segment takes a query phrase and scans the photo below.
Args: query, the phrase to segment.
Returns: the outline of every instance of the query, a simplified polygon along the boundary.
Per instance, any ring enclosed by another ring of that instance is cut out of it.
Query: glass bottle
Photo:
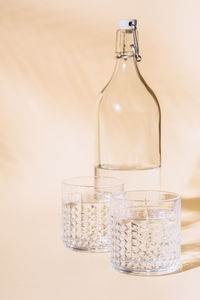
[[[126,182],[126,189],[160,189],[161,147],[161,115],[159,103],[154,93],[144,80],[138,68],[138,63],[141,59],[138,46],[136,29],[137,21],[130,19],[127,20],[120,20],[118,24],[119,26],[116,37],[116,62],[113,74],[110,80],[101,93],[98,104],[97,115],[97,146],[95,172],[95,176],[109,176],[121,178]]]

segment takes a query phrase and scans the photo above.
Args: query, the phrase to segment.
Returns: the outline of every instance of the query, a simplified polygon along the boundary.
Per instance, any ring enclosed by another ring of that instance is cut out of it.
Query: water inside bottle
[[[125,190],[138,189],[144,189],[159,190],[161,185],[161,170],[160,166],[145,166],[140,165],[129,167],[124,166],[116,167],[111,166],[107,165],[103,165],[95,167],[95,174],[96,176],[100,176],[113,177],[121,179],[125,182]]]

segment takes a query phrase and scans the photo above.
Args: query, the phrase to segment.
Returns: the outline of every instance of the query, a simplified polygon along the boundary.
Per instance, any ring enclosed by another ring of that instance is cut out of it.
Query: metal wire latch
[[[130,47],[131,47],[133,52],[133,56],[134,56],[137,62],[139,62],[143,59],[142,58],[139,54],[139,48],[138,43],[136,29],[137,31],[137,20],[132,20],[134,21],[130,21],[129,26],[132,26],[133,30],[133,36],[134,44],[131,44]]]

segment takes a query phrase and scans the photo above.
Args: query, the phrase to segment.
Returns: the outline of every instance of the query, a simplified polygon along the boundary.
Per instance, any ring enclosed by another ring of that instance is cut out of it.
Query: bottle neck
[[[134,57],[134,60],[138,62],[140,62],[142,59],[140,55],[139,54],[139,47],[138,45],[137,30],[135,25],[132,29],[127,29],[123,30],[121,29],[117,31],[116,38],[116,57],[119,58],[123,58]]]
[[[116,33],[116,57],[119,58],[124,58],[133,56],[133,51],[131,47],[134,43],[133,34],[133,30],[124,30],[118,29]]]
[[[154,99],[157,103],[158,101],[154,93],[148,85],[141,74],[139,70],[137,62],[141,61],[141,57],[139,54],[139,50],[136,30],[132,29],[126,30],[118,29],[116,35],[116,62],[114,72],[112,78],[121,82],[122,80],[127,82],[127,84],[129,80],[133,82],[133,80],[138,82],[138,78],[141,84],[143,84]]]
[[[114,78],[119,78],[119,80],[126,79],[133,80],[135,76],[137,79],[138,74],[138,70],[137,63],[133,58],[133,54],[131,57],[131,55],[125,58],[123,57],[118,57],[116,58],[116,62],[114,72]]]
[[[130,79],[136,77],[137,80],[138,73],[137,60],[135,59],[134,52],[131,46],[131,45],[135,47],[135,43],[134,39],[133,30],[123,30],[119,29],[116,33],[116,62],[114,71],[113,78],[119,78],[120,80],[125,79]]]

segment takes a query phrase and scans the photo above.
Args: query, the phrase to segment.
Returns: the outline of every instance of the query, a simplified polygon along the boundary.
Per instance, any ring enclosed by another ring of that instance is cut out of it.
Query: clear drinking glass
[[[126,192],[124,196],[116,197],[111,200],[111,263],[114,268],[120,271],[133,273],[143,275],[158,275],[170,273],[176,271],[180,266],[180,257],[181,253],[180,246],[181,221],[180,223],[181,200],[179,195],[174,193],[159,191],[144,191],[134,191]]]
[[[75,178],[71,178],[63,181],[62,186],[62,236],[64,245],[72,249],[90,251],[98,251],[102,252],[110,250],[109,216],[110,201],[112,197],[116,197],[122,194],[124,185],[119,179],[106,177],[77,177]]]

